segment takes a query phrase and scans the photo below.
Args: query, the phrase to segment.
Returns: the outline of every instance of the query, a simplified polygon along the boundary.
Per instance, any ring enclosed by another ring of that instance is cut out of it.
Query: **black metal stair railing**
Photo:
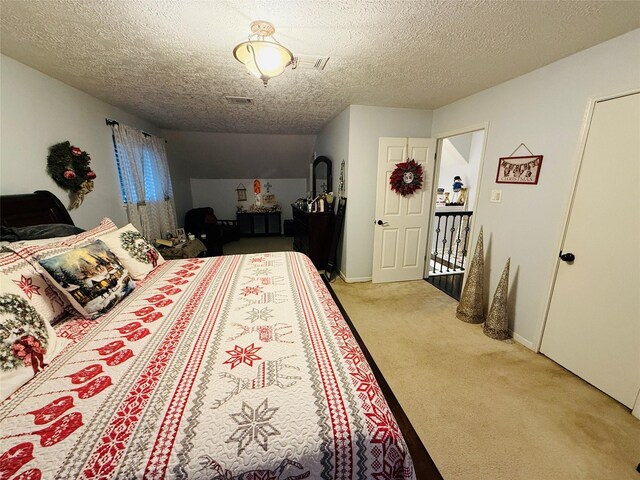
[[[450,212],[435,212],[435,223],[433,249],[431,253],[431,264],[429,269],[431,274],[445,274],[460,273],[464,271],[465,264],[465,260],[467,256],[468,238],[471,227],[471,223],[472,211],[454,211]]]

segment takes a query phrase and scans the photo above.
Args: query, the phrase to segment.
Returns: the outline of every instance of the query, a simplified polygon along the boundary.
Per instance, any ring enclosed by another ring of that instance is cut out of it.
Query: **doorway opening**
[[[432,225],[427,253],[428,262],[425,271],[425,280],[456,300],[460,299],[464,273],[467,266],[471,239],[473,216],[480,180],[480,173],[485,141],[485,128],[474,131],[453,135],[439,139],[435,181],[436,193],[432,210]]]

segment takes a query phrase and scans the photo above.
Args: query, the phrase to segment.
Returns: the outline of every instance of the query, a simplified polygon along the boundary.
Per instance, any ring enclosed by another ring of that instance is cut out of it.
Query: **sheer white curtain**
[[[175,230],[177,224],[173,194],[165,148],[163,139],[145,134],[140,131],[122,124],[114,124],[112,127],[121,184],[129,221],[149,240],[161,238],[163,233]]]

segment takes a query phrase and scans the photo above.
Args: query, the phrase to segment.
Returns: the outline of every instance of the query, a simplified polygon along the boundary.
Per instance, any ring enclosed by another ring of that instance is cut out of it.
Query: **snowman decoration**
[[[453,191],[453,195],[451,201],[452,204],[459,204],[461,199],[462,190],[464,185],[462,181],[460,176],[456,176],[455,175],[454,180],[452,187]]]

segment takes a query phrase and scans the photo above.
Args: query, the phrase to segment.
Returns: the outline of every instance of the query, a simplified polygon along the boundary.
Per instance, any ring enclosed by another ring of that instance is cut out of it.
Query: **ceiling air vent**
[[[297,64],[296,68],[301,69],[309,69],[316,70],[320,71],[324,69],[330,57],[323,57],[306,55],[294,56],[294,62]]]
[[[228,102],[230,104],[245,105],[253,103],[253,99],[248,97],[234,96],[226,96],[224,97]]]

